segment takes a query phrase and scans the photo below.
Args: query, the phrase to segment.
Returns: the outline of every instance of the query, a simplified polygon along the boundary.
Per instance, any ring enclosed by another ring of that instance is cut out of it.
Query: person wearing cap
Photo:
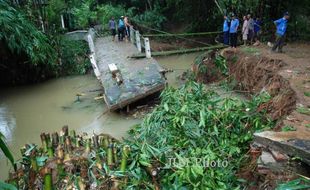
[[[287,27],[287,23],[289,18],[290,17],[288,12],[286,12],[283,17],[284,18],[277,19],[279,20],[274,21],[274,25],[275,24],[277,29],[276,32],[276,40],[274,46],[272,47],[272,51],[275,52],[278,48],[278,52],[282,53],[282,50],[284,42],[285,35]]]
[[[233,13],[232,15],[232,19],[231,21],[229,33],[230,37],[230,43],[232,48],[236,48],[237,46],[237,33],[239,25],[239,21]]]
[[[229,23],[230,25],[228,17],[225,15],[224,16],[223,31],[223,42],[225,45],[229,45]]]
[[[123,39],[125,36],[125,29],[124,16],[121,16],[120,20],[119,18],[118,27],[118,37],[119,41],[123,41]]]

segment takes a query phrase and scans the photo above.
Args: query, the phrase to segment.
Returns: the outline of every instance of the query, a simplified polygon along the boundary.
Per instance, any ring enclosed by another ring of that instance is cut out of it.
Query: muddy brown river
[[[116,113],[111,113],[103,114],[107,108],[103,100],[94,100],[94,98],[100,94],[100,85],[95,76],[90,75],[67,77],[51,80],[38,84],[12,88],[0,89],[0,130],[6,138],[7,143],[16,158],[19,159],[19,149],[26,143],[35,143],[40,145],[40,132],[52,132],[59,131],[62,126],[66,125],[80,133],[85,132],[89,134],[96,133],[107,133],[119,139],[125,136],[128,129],[135,124],[139,123],[141,120],[126,116],[127,115]],[[176,78],[183,72],[190,67],[194,59],[199,53],[185,55],[162,57],[157,59],[162,66],[168,69],[172,69],[175,71],[167,74],[168,83],[173,86],[177,86],[181,83]],[[10,165],[0,150],[0,179],[3,180],[7,177]],[[77,101],[76,93],[82,93],[86,95],[80,97],[80,101]]]

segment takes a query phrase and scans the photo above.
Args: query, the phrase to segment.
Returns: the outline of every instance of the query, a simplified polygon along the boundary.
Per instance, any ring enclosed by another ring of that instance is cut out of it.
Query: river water
[[[142,121],[125,115],[117,113],[110,113],[102,114],[107,110],[103,100],[94,100],[95,96],[99,96],[101,87],[95,76],[90,75],[67,77],[51,80],[38,84],[12,88],[0,89],[0,130],[6,138],[7,143],[16,158],[20,156],[19,151],[22,146],[27,143],[35,143],[40,145],[40,132],[52,132],[59,131],[62,126],[66,125],[80,133],[85,132],[89,134],[94,133],[107,133],[119,139],[125,136],[128,128]],[[177,86],[180,84],[177,77],[190,67],[198,53],[193,54],[163,57],[157,59],[162,66],[168,69],[172,69],[175,71],[167,74],[168,83],[172,86]],[[7,176],[10,165],[0,150],[0,179],[4,180]],[[80,101],[77,101],[76,93],[82,93],[86,95],[80,97]]]

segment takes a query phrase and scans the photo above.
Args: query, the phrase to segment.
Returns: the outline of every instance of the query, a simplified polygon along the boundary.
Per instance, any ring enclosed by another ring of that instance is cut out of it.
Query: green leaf
[[[15,171],[16,171],[17,167],[15,163],[14,158],[12,154],[7,145],[3,139],[4,139],[4,136],[1,132],[0,134],[0,147],[2,151],[7,158],[11,163]]]
[[[164,107],[165,111],[168,112],[169,110],[168,104],[166,103],[165,102]]]
[[[17,189],[14,185],[6,183],[2,181],[0,181],[0,189],[3,190],[17,190]]]

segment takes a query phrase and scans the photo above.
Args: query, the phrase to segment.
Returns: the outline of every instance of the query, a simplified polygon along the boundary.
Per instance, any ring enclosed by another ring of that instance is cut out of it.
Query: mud
[[[279,119],[283,116],[288,114],[294,110],[296,106],[296,93],[291,87],[289,81],[277,73],[282,67],[286,65],[282,60],[276,59],[271,59],[264,56],[250,55],[242,51],[235,52],[229,49],[226,49],[219,53],[227,60],[228,73],[227,77],[234,81],[236,89],[244,91],[253,94],[257,94],[263,91],[268,92],[272,98],[267,102],[261,105],[258,111],[266,108],[270,116],[273,120]],[[206,55],[201,58],[197,58],[202,60],[202,63],[196,64],[193,68],[193,70],[196,74],[197,80],[205,82],[213,82],[225,79],[222,73],[221,68],[217,67],[214,62],[217,52],[211,52],[210,54]]]

